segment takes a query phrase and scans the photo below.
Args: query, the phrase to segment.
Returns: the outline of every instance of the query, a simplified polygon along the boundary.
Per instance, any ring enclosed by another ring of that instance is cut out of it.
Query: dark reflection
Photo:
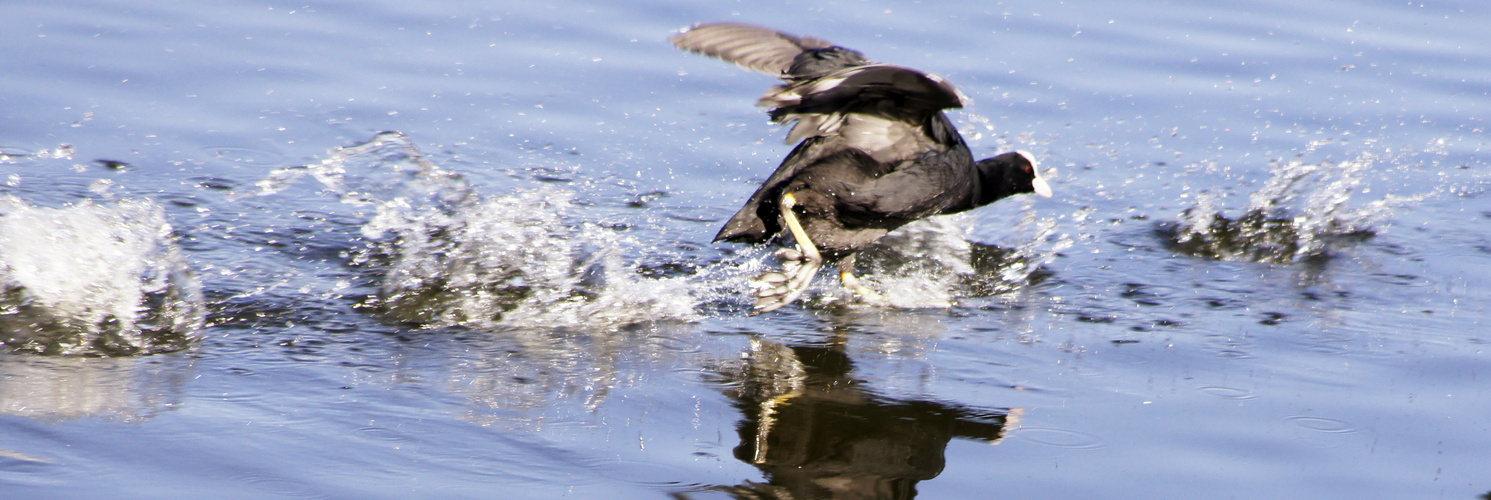
[[[943,402],[893,399],[873,394],[863,381],[852,376],[854,361],[845,353],[843,343],[789,346],[753,338],[751,351],[741,364],[719,372],[732,386],[726,393],[745,417],[736,427],[742,443],[734,450],[735,457],[760,469],[766,475],[767,483],[747,482],[741,485],[717,488],[739,499],[908,499],[916,496],[916,483],[936,477],[944,469],[946,444],[954,437],[998,443],[1004,435],[1006,427],[1017,423],[1018,410],[973,408]]]

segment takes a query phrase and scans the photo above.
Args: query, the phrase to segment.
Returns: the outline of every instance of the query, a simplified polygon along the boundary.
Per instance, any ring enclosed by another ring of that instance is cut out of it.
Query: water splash
[[[364,234],[375,240],[359,258],[360,262],[388,261],[377,307],[397,320],[428,324],[473,326],[558,327],[620,325],[652,320],[692,320],[694,303],[685,281],[678,278],[642,278],[621,251],[642,246],[631,237],[585,222],[576,228],[566,220],[572,193],[550,188],[540,189],[496,197],[449,211],[392,204],[380,205],[378,215],[364,227]]]
[[[186,265],[161,206],[150,200],[122,199],[106,205],[86,200],[72,206],[59,209],[34,207],[13,196],[0,196],[0,339],[11,350],[44,354],[102,356],[161,353],[187,348],[200,335],[206,313],[199,284]]]
[[[1042,268],[1056,259],[1059,253],[1073,246],[1075,242],[1070,235],[1056,233],[1059,226],[1058,220],[1042,218],[1028,206],[1021,211],[1021,220],[1016,229],[1017,233],[1026,235],[1014,249],[999,251],[987,251],[975,254],[976,267],[998,269],[998,280],[983,279],[972,286],[978,297],[1007,292],[1044,279],[1048,275]],[[1027,200],[1026,204],[1032,204],[1034,200]],[[1003,250],[996,247],[988,247],[994,250]]]
[[[863,279],[882,294],[893,306],[905,308],[946,307],[960,299],[988,297],[1018,291],[1043,278],[1043,266],[1055,258],[1056,254],[1072,244],[1069,238],[1059,238],[1055,236],[1056,221],[1044,220],[1026,207],[1016,228],[1020,244],[1009,248],[970,241],[967,236],[973,217],[970,213],[929,218],[909,224],[892,232],[861,253],[861,264],[872,271]]]
[[[646,244],[628,232],[587,222],[577,215],[576,193],[546,185],[498,196],[480,196],[461,174],[446,171],[423,156],[406,136],[388,131],[363,144],[337,149],[319,164],[282,168],[235,197],[272,195],[287,190],[300,179],[310,177],[346,204],[373,207],[375,214],[361,228],[368,245],[353,252],[351,263],[378,275],[378,295],[362,304],[396,321],[433,326],[545,328],[613,327],[649,321],[698,319],[697,308],[736,311],[748,305],[746,279],[761,269],[768,250],[752,250],[705,265],[688,265],[688,273],[658,272],[658,268],[678,267],[679,255],[663,255],[664,246]],[[905,308],[948,307],[958,298],[987,296],[1022,288],[1061,246],[1047,242],[1055,225],[1027,216],[1021,226],[1039,234],[1018,248],[1008,249],[970,243],[966,237],[968,216],[937,217],[901,228],[866,254],[867,282],[885,293],[892,306]],[[830,280],[820,280],[812,292],[819,304],[851,300]]]
[[[965,214],[924,219],[911,223],[890,233],[861,253],[860,264],[871,271],[864,276],[864,281],[894,306],[904,308],[950,307],[963,277],[977,272],[973,265],[973,245],[962,234],[969,217]]]
[[[1215,206],[1218,200],[1209,193],[1197,193],[1194,206],[1184,209],[1178,221],[1161,224],[1159,231],[1174,250],[1189,255],[1222,260],[1285,263],[1328,257],[1332,251],[1342,245],[1360,241],[1376,236],[1376,227],[1390,217],[1394,207],[1423,199],[1428,195],[1408,196],[1390,195],[1354,208],[1349,204],[1354,194],[1362,192],[1363,176],[1380,158],[1368,152],[1350,161],[1306,163],[1301,155],[1286,163],[1276,163],[1272,175],[1263,187],[1251,194],[1248,205],[1240,216],[1231,219]],[[1316,150],[1320,144],[1312,144],[1307,152]]]
[[[444,170],[423,156],[402,133],[386,132],[365,143],[335,150],[321,164],[280,169],[242,196],[275,194],[286,189],[296,180],[309,175],[348,205],[373,206],[377,212],[361,229],[369,243],[353,255],[351,263],[382,275],[378,296],[364,303],[393,320],[433,326],[548,328],[583,327],[613,327],[647,321],[694,319],[694,301],[683,278],[646,278],[637,273],[636,256],[626,256],[626,249],[646,248],[624,232],[572,220],[573,193],[547,186],[502,196],[482,197],[461,174]]]

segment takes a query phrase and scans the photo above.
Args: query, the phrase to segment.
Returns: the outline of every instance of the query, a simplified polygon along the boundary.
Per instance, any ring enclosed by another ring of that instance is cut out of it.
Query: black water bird
[[[909,68],[872,62],[858,52],[812,37],[800,37],[757,26],[728,23],[714,23],[695,26],[669,39],[677,48],[714,57],[784,80],[761,97],[757,105],[768,108],[773,122],[791,126],[786,142],[799,144],[716,236],[715,241],[763,243],[790,233],[798,248],[777,251],[784,271],[766,273],[753,280],[760,289],[753,312],[762,313],[782,307],[800,296],[825,261],[837,262],[843,285],[870,301],[883,301],[876,293],[861,284],[853,272],[855,252],[893,230],[921,218],[970,210],[1015,194],[1034,193],[1049,197],[1051,192],[1031,155],[1018,150],[975,162],[964,140],[941,110],[962,107],[966,99],[945,79]]]

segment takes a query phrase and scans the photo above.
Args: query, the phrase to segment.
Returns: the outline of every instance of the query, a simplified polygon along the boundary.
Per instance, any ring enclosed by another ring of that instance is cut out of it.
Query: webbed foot
[[[757,290],[753,293],[757,297],[752,314],[759,314],[775,310],[793,302],[805,291],[821,266],[821,259],[811,259],[799,250],[783,249],[776,252],[776,257],[782,261],[782,271],[771,271],[759,275],[751,281],[751,286]]]
[[[782,263],[783,271],[763,273],[752,280],[752,286],[758,290],[753,294],[757,297],[753,310],[752,315],[773,311],[793,302],[804,292],[821,266],[823,261],[821,254],[802,227],[793,209],[796,204],[794,196],[790,192],[782,197],[780,204],[783,219],[797,244],[797,249],[780,249],[775,255]]]

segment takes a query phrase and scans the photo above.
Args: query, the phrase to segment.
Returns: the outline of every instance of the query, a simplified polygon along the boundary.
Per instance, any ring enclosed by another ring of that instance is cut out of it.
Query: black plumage
[[[1018,151],[975,162],[964,140],[941,110],[963,107],[964,97],[944,79],[906,67],[871,62],[858,52],[811,37],[799,37],[756,26],[727,23],[698,25],[670,39],[680,49],[712,56],[784,80],[761,97],[758,105],[770,108],[771,120],[791,127],[786,142],[799,144],[716,236],[716,240],[761,244],[790,233],[799,248],[777,252],[785,271],[766,273],[755,280],[762,286],[755,312],[771,311],[793,301],[803,291],[824,260],[838,263],[845,286],[873,301],[879,297],[859,284],[853,273],[854,253],[899,226],[925,217],[971,210],[1017,193],[1051,194],[1031,155]]]

